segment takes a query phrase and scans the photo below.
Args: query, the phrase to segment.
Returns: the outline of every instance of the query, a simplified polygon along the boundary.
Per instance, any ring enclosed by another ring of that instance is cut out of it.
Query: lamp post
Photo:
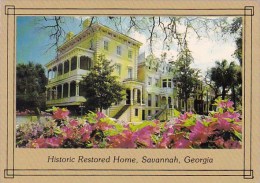
[[[83,109],[85,108],[84,103],[81,103],[79,107],[81,110],[81,118],[83,114]]]

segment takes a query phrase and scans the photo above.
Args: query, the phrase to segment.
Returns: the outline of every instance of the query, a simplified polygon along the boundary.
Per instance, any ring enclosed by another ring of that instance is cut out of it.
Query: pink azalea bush
[[[130,124],[123,125],[116,122],[101,113],[89,113],[85,118],[79,119],[70,119],[68,109],[53,108],[53,119],[49,119],[44,123],[25,123],[18,126],[16,134],[16,141],[17,147],[42,148],[214,148],[212,149],[221,148],[241,148],[242,135],[241,120],[240,114],[233,110],[233,102],[228,100],[216,100],[217,111],[211,112],[209,116],[204,117],[188,112],[182,114],[175,110],[175,117],[168,122],[162,124],[159,120],[150,121],[146,121],[138,125]]]

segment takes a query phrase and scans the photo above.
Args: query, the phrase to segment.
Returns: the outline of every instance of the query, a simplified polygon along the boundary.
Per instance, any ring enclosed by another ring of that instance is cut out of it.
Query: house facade
[[[109,109],[102,111],[109,116],[125,121],[134,122],[139,122],[151,118],[168,118],[174,105],[178,104],[174,91],[174,84],[172,80],[171,67],[166,61],[159,60],[151,55],[143,59],[139,56],[139,50],[142,43],[101,24],[95,23],[90,26],[89,20],[83,21],[83,29],[79,34],[75,35],[70,31],[67,35],[66,40],[58,49],[56,58],[45,65],[48,70],[48,75],[49,81],[46,87],[47,91],[46,93],[47,99],[46,103],[47,107],[57,106],[60,107],[66,107],[70,110],[79,111],[79,109],[86,100],[83,89],[83,79],[90,71],[99,55],[103,54],[107,60],[111,60],[111,64],[115,65],[114,75],[118,76],[119,81],[126,87],[126,99],[117,104],[113,104]]]
[[[143,109],[143,119],[152,117],[153,118],[157,118],[162,120],[166,120],[173,115],[173,110],[178,104],[178,100],[176,96],[176,90],[175,92],[173,77],[174,79],[173,70],[173,66],[169,63],[165,61],[167,60],[157,58],[152,55],[147,56],[143,55],[139,55],[138,72],[138,80],[144,83],[143,91],[144,89],[144,99],[145,109]]]

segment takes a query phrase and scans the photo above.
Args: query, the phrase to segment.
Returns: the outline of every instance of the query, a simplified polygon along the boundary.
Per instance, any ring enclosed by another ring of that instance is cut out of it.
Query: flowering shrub
[[[168,122],[162,124],[159,120],[150,121],[146,121],[138,125],[130,124],[123,125],[116,122],[101,113],[90,113],[85,117],[81,119],[70,119],[68,109],[53,108],[53,119],[47,119],[45,123],[39,123],[33,122],[21,124],[17,127],[16,138],[17,147],[42,148],[241,148],[242,135],[241,132],[241,118],[240,114],[233,110],[233,102],[228,100],[216,100],[217,110],[209,114],[211,115],[204,117],[188,112],[182,114],[176,110],[174,113],[175,117]]]

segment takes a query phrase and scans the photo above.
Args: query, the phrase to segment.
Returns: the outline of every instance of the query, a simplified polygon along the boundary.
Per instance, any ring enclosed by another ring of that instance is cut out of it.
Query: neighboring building
[[[174,114],[172,110],[177,104],[176,93],[174,90],[173,74],[172,69],[173,69],[171,64],[166,62],[165,60],[161,60],[157,58],[152,55],[147,56],[146,58],[144,54],[139,56],[138,73],[138,80],[144,83],[143,92],[144,101],[145,107],[142,112],[142,118],[143,120],[151,118],[157,118],[162,120],[166,120]]]
[[[83,77],[87,75],[100,54],[104,54],[106,58],[116,65],[116,68],[113,74],[119,76],[119,79],[127,89],[127,99],[119,104],[113,106],[108,110],[104,111],[108,116],[115,117],[128,121],[140,121],[142,117],[141,111],[142,105],[142,88],[143,84],[137,80],[137,66],[139,51],[139,49],[142,43],[127,36],[117,32],[103,25],[96,23],[90,26],[89,19],[83,22],[83,29],[79,34],[75,35],[71,32],[67,34],[66,42],[61,45],[58,49],[57,58],[44,65],[48,68],[48,75],[49,81],[47,87],[47,101],[46,103],[48,107],[55,106],[64,106],[73,111],[79,111],[79,106],[86,101],[83,89],[82,84]]]

